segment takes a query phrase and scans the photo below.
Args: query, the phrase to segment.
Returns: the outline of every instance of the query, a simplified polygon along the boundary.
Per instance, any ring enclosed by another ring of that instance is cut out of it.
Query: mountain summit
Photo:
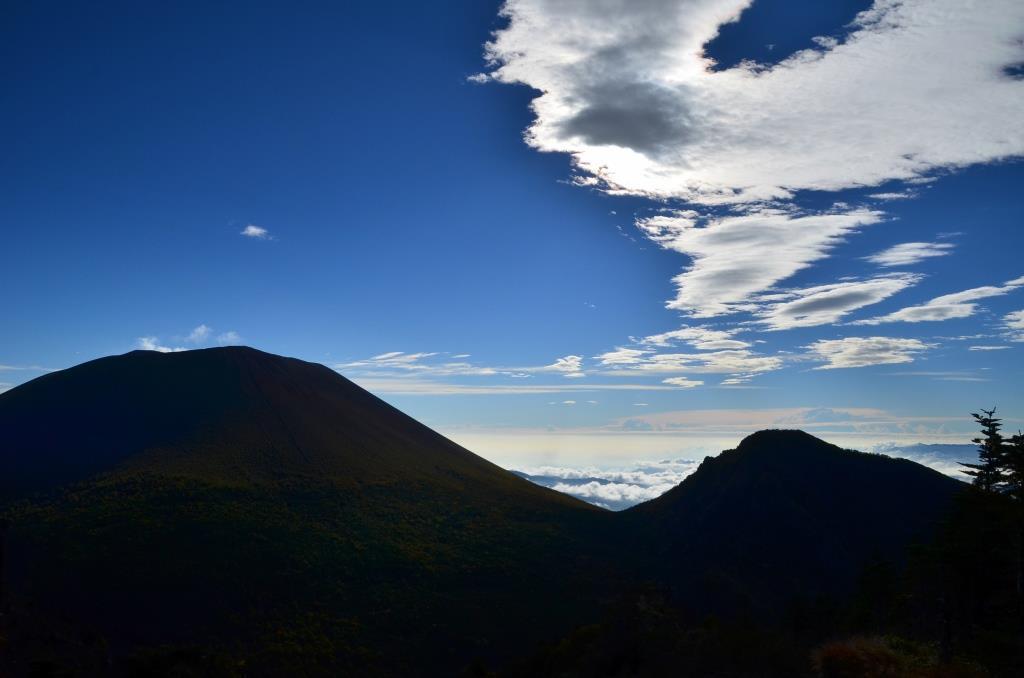
[[[276,483],[312,479],[350,486],[371,483],[418,483],[521,496],[521,500],[588,508],[584,503],[530,484],[444,438],[323,365],[277,356],[246,347],[225,347],[173,353],[141,351],[96,360],[39,378],[0,395],[0,499],[50,489],[102,474],[129,470],[232,483]]]
[[[908,544],[929,540],[953,497],[965,484],[911,461],[842,449],[800,430],[764,430],[748,436],[736,448],[705,459],[696,472],[661,496],[627,511],[661,536],[655,547],[662,562],[672,563],[677,575],[703,578],[702,596],[745,604],[754,599],[774,603],[776,598],[797,595],[810,597],[850,587],[867,561],[878,558],[900,561]]]

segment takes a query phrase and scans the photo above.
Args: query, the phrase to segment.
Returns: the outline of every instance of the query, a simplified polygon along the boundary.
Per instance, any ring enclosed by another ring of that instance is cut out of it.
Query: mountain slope
[[[132,352],[49,374],[0,396],[0,612],[0,673],[27,674],[29,658],[50,662],[51,673],[96,673],[111,665],[145,674],[156,668],[220,675],[453,675],[477,658],[496,666],[599,615],[598,608],[642,583],[670,591],[683,606],[715,612],[781,610],[793,598],[846,591],[865,561],[876,555],[898,560],[909,543],[926,537],[961,484],[911,462],[845,451],[798,431],[762,431],[702,465],[690,478],[660,498],[616,515],[539,486],[489,463],[430,430],[323,366],[240,347],[173,353]]]
[[[80,669],[108,652],[123,660],[161,646],[202,646],[247,662],[249,674],[347,671],[366,675],[452,672],[476,656],[492,658],[544,637],[592,607],[593,586],[606,586],[591,547],[611,514],[569,497],[529,483],[461,448],[324,367],[243,348],[222,348],[175,354],[140,352],[98,360],[35,380],[0,396],[0,487],[10,501],[5,579],[12,603],[21,610],[23,646],[34,637],[96,638],[88,648],[69,640],[56,662]],[[534,620],[537,599],[549,601],[545,618]]]
[[[263,483],[308,478],[353,484],[400,481],[438,483],[462,489],[509,493],[540,502],[585,508],[583,503],[533,485],[463,449],[322,365],[276,356],[243,346],[172,353],[141,351],[97,360],[36,379],[0,395],[0,499],[48,489],[106,472],[127,469],[222,481]]]
[[[845,450],[800,431],[770,430],[748,435],[737,448],[706,459],[695,473],[664,495],[627,511],[628,518],[658,537],[652,553],[656,561],[672,564],[664,576],[682,586],[685,581],[701,600],[732,601],[737,606],[774,604],[795,594],[809,598],[848,590],[867,562],[876,558],[901,561],[909,544],[930,539],[962,483],[911,461]]]

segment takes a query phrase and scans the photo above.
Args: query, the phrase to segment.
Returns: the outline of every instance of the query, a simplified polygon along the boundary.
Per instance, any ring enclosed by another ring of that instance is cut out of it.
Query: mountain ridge
[[[99,637],[103,644],[68,650],[80,667],[110,652],[126,661],[137,652],[199,643],[259,667],[256,676],[300,668],[310,674],[416,675],[457,673],[474,657],[501,664],[523,649],[594,618],[600,605],[648,581],[667,588],[677,604],[716,613],[776,608],[793,596],[831,595],[849,588],[860,564],[874,549],[891,558],[933,528],[960,483],[910,462],[842,450],[803,432],[759,431],[702,466],[663,496],[617,514],[521,479],[460,447],[323,366],[243,348],[221,348],[179,353],[131,352],[49,374],[0,395],[0,509],[9,521],[3,581],[14,609],[31,611],[8,619],[74,620],[73,633],[46,626],[45,637]]]

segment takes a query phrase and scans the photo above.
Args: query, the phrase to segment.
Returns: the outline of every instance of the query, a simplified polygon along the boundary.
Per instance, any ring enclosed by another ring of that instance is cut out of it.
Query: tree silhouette
[[[1001,419],[995,417],[995,407],[991,410],[981,410],[981,414],[972,412],[972,416],[981,428],[982,436],[971,440],[979,446],[979,456],[978,463],[960,463],[969,469],[961,472],[973,477],[973,485],[985,491],[995,491],[1000,489],[1004,481],[1004,467],[1006,460],[1005,440],[1000,431],[1002,427]]]
[[[9,523],[7,519],[0,517],[0,616],[2,616],[6,610],[5,571],[5,545]]]
[[[1006,492],[1012,500],[1016,533],[1016,593],[1018,617],[1022,633],[1024,633],[1024,435],[1019,430],[1004,447],[1003,470],[1006,481]]]

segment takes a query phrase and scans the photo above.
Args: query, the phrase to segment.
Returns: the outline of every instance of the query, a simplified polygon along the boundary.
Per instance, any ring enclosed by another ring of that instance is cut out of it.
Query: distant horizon
[[[949,433],[939,438],[910,432],[898,437],[888,433],[830,430],[814,420],[837,418],[838,413],[817,408],[792,408],[788,410],[754,410],[744,413],[749,418],[748,429],[734,424],[728,432],[712,426],[710,430],[681,430],[662,414],[661,429],[638,430],[639,418],[634,418],[632,426],[594,430],[525,430],[517,427],[504,431],[477,432],[470,429],[436,429],[442,434],[476,454],[508,470],[528,474],[535,482],[607,508],[622,509],[661,495],[694,472],[703,459],[734,448],[748,435],[767,429],[799,429],[840,447],[911,460],[966,482],[959,462],[974,460],[978,448],[970,441],[976,434]],[[703,415],[712,421],[723,413],[692,410],[686,416],[695,422]],[[259,351],[255,346],[238,346]]]

